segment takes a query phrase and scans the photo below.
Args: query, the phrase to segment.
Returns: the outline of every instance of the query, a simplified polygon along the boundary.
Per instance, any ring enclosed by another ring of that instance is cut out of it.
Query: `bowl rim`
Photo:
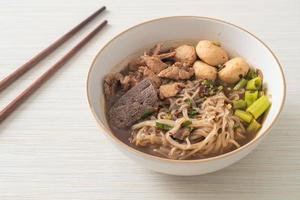
[[[96,120],[98,125],[110,139],[112,139],[119,144],[124,148],[133,153],[146,159],[150,159],[160,161],[171,163],[194,163],[202,163],[217,160],[234,155],[256,144],[269,133],[273,126],[277,122],[282,111],[285,103],[286,97],[286,83],[284,71],[282,66],[275,54],[264,42],[252,33],[245,29],[239,26],[229,22],[219,19],[210,17],[198,16],[171,16],[167,17],[163,17],[157,18],[140,23],[130,27],[119,33],[107,42],[98,52],[94,58],[90,66],[86,82],[86,91],[89,107],[93,115]],[[96,60],[99,56],[105,49],[109,45],[116,39],[125,33],[131,30],[149,23],[167,19],[175,19],[178,18],[193,18],[218,22],[227,25],[231,26],[238,29],[251,36],[267,48],[274,58],[280,69],[281,74],[282,78],[283,88],[283,96],[282,96],[280,108],[270,125],[266,130],[257,137],[256,137],[246,144],[235,150],[216,156],[202,159],[188,160],[175,160],[161,157],[148,154],[131,147],[120,140],[116,137],[110,129],[103,125],[101,121],[99,120],[91,103],[91,97],[89,94],[89,82],[92,70],[95,65]]]

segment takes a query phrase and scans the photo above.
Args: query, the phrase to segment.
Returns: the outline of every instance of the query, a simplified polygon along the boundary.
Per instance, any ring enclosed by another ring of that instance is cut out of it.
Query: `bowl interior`
[[[89,102],[92,110],[101,126],[107,131],[109,131],[105,115],[105,107],[102,82],[106,74],[120,69],[120,63],[138,52],[147,48],[158,42],[169,41],[196,41],[204,39],[219,41],[231,57],[239,55],[243,57],[253,66],[262,70],[264,77],[264,85],[265,83],[272,101],[272,106],[261,129],[258,133],[256,137],[258,137],[270,127],[280,111],[284,100],[285,92],[285,85],[282,70],[277,60],[267,47],[256,38],[247,32],[233,25],[217,20],[199,17],[171,17],[151,21],[136,26],[122,33],[109,42],[99,53],[92,64],[87,82],[87,90]]]

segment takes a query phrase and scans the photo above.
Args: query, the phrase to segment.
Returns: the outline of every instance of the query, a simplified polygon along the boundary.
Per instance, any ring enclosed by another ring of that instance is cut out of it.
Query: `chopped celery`
[[[248,81],[247,84],[246,89],[249,90],[258,90],[260,89],[262,85],[262,81],[260,77],[255,77],[257,78],[254,78]]]
[[[259,123],[254,119],[253,119],[247,128],[247,131],[250,133],[255,133],[261,128],[261,124]]]
[[[250,123],[253,117],[251,114],[245,111],[241,110],[236,110],[234,114],[235,115],[241,119],[242,120],[248,123]]]
[[[247,108],[248,107],[256,100],[257,100],[258,96],[258,91],[253,92],[251,91],[246,91],[245,94],[245,100],[247,104]]]
[[[233,104],[234,109],[246,109],[247,104],[246,101],[242,100],[235,100],[234,99]]]
[[[241,89],[245,87],[248,81],[246,79],[242,78],[234,87],[234,88],[232,89],[237,90]]]
[[[250,112],[254,117],[256,119],[260,116],[270,107],[271,103],[268,98],[268,97],[264,95],[262,96],[258,99],[250,106],[248,107],[246,111]]]

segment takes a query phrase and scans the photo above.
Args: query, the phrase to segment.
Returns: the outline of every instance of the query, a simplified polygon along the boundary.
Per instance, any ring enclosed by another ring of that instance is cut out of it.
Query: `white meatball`
[[[196,47],[196,52],[200,59],[206,63],[212,66],[222,65],[223,64],[227,61],[228,61],[228,56],[225,50],[219,46],[215,43],[208,40],[202,40],[201,42],[200,40]]]
[[[217,72],[216,68],[209,65],[205,63],[200,61],[196,61],[193,66],[195,73],[196,78],[200,79],[215,80],[217,76]]]
[[[185,45],[181,45],[175,49],[176,55],[175,53],[175,58],[176,60],[181,62],[189,66],[191,66],[195,61],[197,57],[195,49],[193,46]]]
[[[220,80],[221,80],[226,83],[235,83],[240,80],[240,78],[246,75],[249,70],[250,66],[249,65],[244,59],[240,57],[236,57],[228,61],[224,64],[224,68],[218,72],[218,73]]]

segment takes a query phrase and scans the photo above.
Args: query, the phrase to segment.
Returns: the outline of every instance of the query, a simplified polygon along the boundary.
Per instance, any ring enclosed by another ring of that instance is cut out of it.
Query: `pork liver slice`
[[[123,128],[128,127],[134,124],[138,120],[139,120],[146,111],[153,109],[154,104],[158,101],[157,91],[152,83],[149,79],[145,79],[139,83],[128,91],[121,97],[116,102],[111,108],[109,112],[109,117],[113,125],[119,128]]]

